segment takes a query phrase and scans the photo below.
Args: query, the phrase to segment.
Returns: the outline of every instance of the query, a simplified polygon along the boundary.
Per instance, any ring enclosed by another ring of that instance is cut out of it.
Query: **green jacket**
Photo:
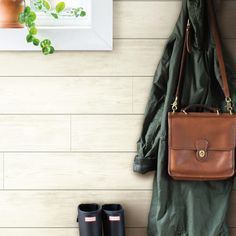
[[[149,215],[148,232],[148,236],[223,236],[228,235],[228,228],[225,221],[229,201],[229,197],[232,190],[233,182],[233,178],[222,181],[207,181],[203,182],[191,181],[177,181],[172,179],[167,172],[167,114],[171,109],[171,105],[174,100],[182,51],[183,41],[187,18],[189,17],[193,28],[192,37],[192,53],[188,55],[183,84],[181,100],[181,107],[191,104],[205,104],[215,107],[219,107],[221,111],[226,112],[224,97],[221,87],[221,82],[216,54],[215,45],[208,24],[208,18],[206,0],[183,0],[183,4],[181,12],[175,27],[165,47],[163,55],[157,67],[153,80],[153,84],[146,109],[141,134],[137,144],[137,154],[135,158],[133,167],[134,171],[144,174],[149,171],[156,170],[153,186],[153,196]],[[225,61],[229,78],[229,85],[233,104],[236,100],[236,80],[233,79],[233,74],[230,68],[229,58],[224,50]]]

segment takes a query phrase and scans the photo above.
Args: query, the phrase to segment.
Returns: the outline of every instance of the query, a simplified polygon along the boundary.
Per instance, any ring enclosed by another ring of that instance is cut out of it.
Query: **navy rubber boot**
[[[78,216],[77,220],[79,224],[79,226],[80,236],[102,236],[102,211],[101,206],[100,206],[97,204],[80,204],[78,207]]]
[[[124,210],[120,204],[105,204],[102,206],[102,210],[103,226],[104,236],[125,236],[125,227]]]

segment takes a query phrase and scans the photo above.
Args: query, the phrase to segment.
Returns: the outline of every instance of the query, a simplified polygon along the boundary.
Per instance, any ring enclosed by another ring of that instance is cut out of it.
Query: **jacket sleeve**
[[[157,67],[154,77],[151,90],[148,101],[145,111],[141,134],[138,140],[137,145],[137,153],[134,159],[133,167],[133,171],[144,174],[149,171],[156,170],[157,166],[157,157],[158,147],[161,135],[161,120],[164,104],[166,92],[168,77],[169,63],[170,55],[172,54],[173,40],[170,40],[165,49],[162,58]]]

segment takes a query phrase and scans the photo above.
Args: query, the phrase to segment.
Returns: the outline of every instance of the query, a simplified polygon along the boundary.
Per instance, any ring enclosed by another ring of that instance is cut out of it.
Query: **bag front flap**
[[[196,150],[200,147],[204,147],[204,149],[211,150],[230,150],[235,148],[235,138],[236,116],[225,113],[219,115],[212,113],[191,113],[185,114],[181,112],[171,113],[171,111],[168,115],[169,136],[168,141],[169,148],[174,149]]]

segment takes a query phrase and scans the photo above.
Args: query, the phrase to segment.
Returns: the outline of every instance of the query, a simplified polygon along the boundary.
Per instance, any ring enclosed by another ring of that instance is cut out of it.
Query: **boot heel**
[[[104,236],[125,236],[125,227],[124,210],[120,204],[105,204],[102,206],[102,210],[103,226]]]
[[[77,221],[79,224],[79,226],[80,236],[102,236],[102,215],[101,206],[100,206],[97,204],[80,204],[78,207],[78,216]]]

